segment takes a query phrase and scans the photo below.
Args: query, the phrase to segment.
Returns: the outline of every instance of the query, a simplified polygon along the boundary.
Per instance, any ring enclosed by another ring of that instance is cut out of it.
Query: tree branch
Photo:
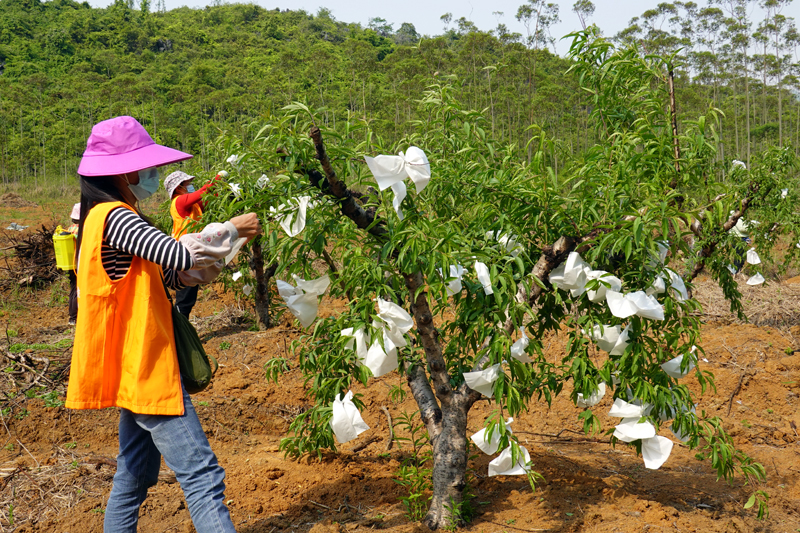
[[[422,273],[418,271],[412,274],[403,274],[412,302],[411,310],[414,317],[420,339],[426,355],[426,359],[436,395],[443,406],[451,401],[453,393],[449,376],[439,340],[439,334],[433,323],[433,316],[427,301],[427,293],[423,290],[424,280]]]
[[[449,402],[453,392],[449,384],[449,377],[442,353],[438,333],[433,324],[433,317],[428,304],[426,292],[420,290],[424,285],[424,279],[420,271],[410,274],[402,273],[412,301],[411,310],[415,320],[416,327],[425,351],[431,378],[430,382],[424,368],[419,365],[409,365],[407,369],[408,384],[420,410],[420,416],[425,424],[433,444],[442,430],[442,411],[437,400]],[[347,188],[345,183],[338,178],[327,155],[319,128],[314,126],[309,133],[315,147],[317,157],[325,174],[324,178],[317,170],[306,170],[311,182],[324,193],[338,198],[341,202],[341,213],[348,217],[360,228],[367,231],[375,237],[384,238],[388,236],[388,232],[381,220],[376,220],[373,210],[367,211],[354,199],[357,194]]]
[[[419,408],[420,416],[427,429],[431,443],[433,444],[440,434],[442,429],[442,411],[437,401],[424,368],[420,365],[407,363],[406,368],[407,382],[413,396]]]
[[[314,125],[309,133],[315,147],[317,160],[319,160],[324,172],[328,187],[324,187],[325,183],[316,176],[312,177],[309,172],[311,182],[324,193],[329,194],[339,199],[342,213],[349,218],[360,228],[377,237],[384,237],[388,232],[380,219],[376,224],[374,213],[370,213],[356,202],[353,191],[349,190],[344,182],[338,178],[330,162],[325,149],[320,129]]]
[[[548,279],[551,272],[566,259],[567,255],[573,251],[582,251],[581,245],[594,238],[606,230],[598,228],[580,237],[561,236],[553,245],[544,247],[538,261],[534,266],[530,275],[540,280],[545,285],[545,289],[535,282],[529,292],[523,283],[518,283],[516,298],[518,302],[528,301],[529,305],[534,305],[539,296],[551,288]],[[457,391],[457,395],[463,397],[470,406],[481,398],[481,393],[477,392],[463,384]],[[479,358],[474,367],[475,371],[481,369],[489,357],[488,352]],[[504,324],[505,331],[510,334],[514,328],[513,321],[509,317]],[[488,349],[488,340],[483,344],[482,349]],[[627,216],[624,221],[632,220],[633,216]]]
[[[754,183],[751,187],[749,194],[741,202],[740,209],[733,212],[720,228],[712,232],[709,240],[698,254],[694,266],[685,276],[685,281],[692,281],[704,270],[706,259],[710,257],[716,249],[719,241],[719,237],[732,229],[744,214],[752,202],[760,187],[759,183]],[[699,219],[693,222],[690,226],[691,231],[699,238],[703,237],[703,225]]]

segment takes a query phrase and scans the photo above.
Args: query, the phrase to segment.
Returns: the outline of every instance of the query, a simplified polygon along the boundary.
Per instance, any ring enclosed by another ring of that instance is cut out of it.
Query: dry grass
[[[76,454],[56,446],[51,457],[45,464],[34,467],[25,464],[23,455],[0,465],[0,528],[13,530],[24,524],[33,524],[64,515],[69,510],[88,498],[100,499],[109,489],[113,474],[113,469],[97,463],[82,461]]]
[[[222,310],[209,316],[203,317],[191,316],[191,322],[195,327],[199,335],[206,335],[216,331],[224,330],[234,328],[240,328],[249,326],[253,321],[252,316],[244,307],[240,301],[233,305],[225,305]]]
[[[745,314],[749,323],[759,326],[781,327],[785,328],[800,324],[800,284],[771,281],[761,285],[749,286],[745,283],[745,279],[738,279]],[[723,296],[722,291],[713,280],[704,276],[694,282],[693,296],[701,303],[706,321],[710,322],[719,321],[727,323],[743,323],[730,310],[730,304]]]

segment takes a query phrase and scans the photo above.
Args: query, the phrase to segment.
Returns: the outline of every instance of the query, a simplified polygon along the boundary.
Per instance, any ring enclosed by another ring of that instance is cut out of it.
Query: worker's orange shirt
[[[178,239],[187,232],[187,228],[191,220],[198,221],[202,215],[202,209],[198,203],[193,204],[191,207],[191,212],[189,216],[185,218],[179,215],[176,204],[178,197],[177,197],[171,201],[170,208],[170,213],[172,218],[173,224],[172,234],[173,238]]]
[[[171,307],[163,285],[161,266],[134,255],[129,272],[119,280],[111,280],[102,265],[101,250],[106,218],[111,210],[118,207],[131,208],[122,202],[107,202],[94,206],[85,219],[77,273],[79,311],[65,407],[76,409],[93,409],[118,406],[139,414],[168,415],[183,415],[184,409],[181,384],[174,337]]]

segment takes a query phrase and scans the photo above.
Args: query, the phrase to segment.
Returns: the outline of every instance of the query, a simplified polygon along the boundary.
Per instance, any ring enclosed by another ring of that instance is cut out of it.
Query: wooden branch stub
[[[367,439],[363,442],[351,448],[351,453],[356,453],[362,450],[367,447],[371,444],[380,440],[380,437],[376,435],[372,435]]]
[[[389,436],[384,450],[389,451],[393,446],[394,438],[393,423],[391,415],[387,407],[385,406],[381,406],[381,409],[384,413],[386,417],[389,431]]]

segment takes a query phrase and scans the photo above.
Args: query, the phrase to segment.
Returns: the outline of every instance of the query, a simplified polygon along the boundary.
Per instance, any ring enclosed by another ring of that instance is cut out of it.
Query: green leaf
[[[744,506],[744,509],[748,509],[752,507],[756,502],[756,494],[752,494]]]

